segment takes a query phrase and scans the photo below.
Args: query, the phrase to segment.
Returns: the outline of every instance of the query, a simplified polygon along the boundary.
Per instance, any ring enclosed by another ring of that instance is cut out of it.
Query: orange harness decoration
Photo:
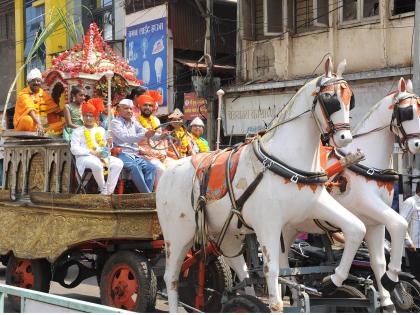
[[[210,172],[209,177],[206,195],[206,199],[209,201],[214,200],[218,200],[224,197],[228,191],[226,175],[226,163],[230,153],[230,151],[214,151],[214,152],[195,154],[197,155],[192,156],[191,162],[196,170],[197,177],[201,180],[203,179],[203,173],[208,170]],[[245,146],[241,146],[232,156],[230,166],[229,164],[230,174],[230,180],[232,181],[236,173],[237,168],[241,152]]]

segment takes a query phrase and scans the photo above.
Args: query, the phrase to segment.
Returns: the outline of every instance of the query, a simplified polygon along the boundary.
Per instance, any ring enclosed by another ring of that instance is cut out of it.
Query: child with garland
[[[81,106],[85,99],[85,94],[83,88],[78,86],[72,86],[70,94],[70,98],[71,102],[65,105],[64,109],[63,109],[65,121],[66,124],[63,130],[63,138],[68,142],[70,141],[73,130],[83,125],[82,115],[81,110]]]
[[[179,158],[171,147],[167,151],[167,156],[173,159],[183,158],[187,156],[193,155],[196,153],[193,149],[193,145],[191,140],[192,138],[191,134],[186,130],[182,123],[183,113],[178,109],[176,109],[168,116],[169,122],[172,122],[167,129],[168,132],[172,132],[174,139],[174,144],[178,152]]]
[[[71,138],[71,152],[76,158],[76,166],[81,177],[87,167],[91,170],[93,175],[98,185],[99,190],[101,194],[108,195],[113,193],[115,188],[121,171],[123,167],[123,162],[119,159],[110,155],[106,141],[112,141],[111,137],[107,139],[105,129],[97,126],[99,116],[100,108],[96,108],[94,104],[88,102],[81,105],[81,109],[83,118],[83,126],[73,130]],[[104,175],[109,175],[105,183]]]
[[[202,136],[204,132],[204,124],[202,120],[198,117],[195,117],[190,124],[191,134],[192,138],[193,150],[197,153],[202,153],[209,152],[209,148],[208,141],[202,137]]]

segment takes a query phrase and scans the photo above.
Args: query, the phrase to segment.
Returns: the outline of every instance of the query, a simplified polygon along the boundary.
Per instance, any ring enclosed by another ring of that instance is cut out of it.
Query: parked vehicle
[[[335,265],[341,258],[342,250],[332,250],[330,246],[325,247],[313,246],[304,241],[298,241],[293,244],[289,253],[289,259],[291,267],[316,266]],[[413,312],[418,313],[420,310],[420,284],[413,275],[407,272],[402,272],[399,274],[400,282],[391,293],[391,298],[398,312]],[[352,264],[350,272],[351,276],[346,283],[362,291],[362,286],[358,283],[357,278],[373,279],[373,284],[376,285],[374,274],[370,266],[370,261],[367,247],[364,242],[357,252]],[[299,279],[304,283],[312,286],[316,286],[322,278],[311,275]],[[390,247],[390,243],[386,241],[384,249],[387,261],[389,260]],[[324,239],[323,244],[328,244]]]

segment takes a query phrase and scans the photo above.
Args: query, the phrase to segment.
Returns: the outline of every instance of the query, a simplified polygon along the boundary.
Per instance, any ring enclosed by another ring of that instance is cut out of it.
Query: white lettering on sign
[[[242,96],[238,98],[231,98],[227,97],[226,100],[224,130],[226,135],[242,135],[255,133],[265,128],[280,110],[289,100],[294,94],[288,94],[274,95],[250,96]]]

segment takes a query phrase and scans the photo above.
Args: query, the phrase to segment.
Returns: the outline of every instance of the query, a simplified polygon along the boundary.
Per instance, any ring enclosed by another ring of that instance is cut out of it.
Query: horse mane
[[[306,86],[314,81],[318,80],[319,77],[316,78],[303,85],[286,104],[280,111],[277,115],[277,119],[276,117],[271,124],[271,126],[273,126],[277,124],[279,124],[288,119],[290,115],[290,113],[295,103],[296,98],[301,95],[303,91]]]
[[[372,106],[369,110],[363,117],[360,122],[359,121],[356,125],[352,130],[352,134],[356,134],[364,124],[371,116],[380,106],[383,100],[383,98],[380,100]],[[396,91],[392,93],[389,93],[385,96],[387,97],[394,94],[398,92],[399,91]]]

